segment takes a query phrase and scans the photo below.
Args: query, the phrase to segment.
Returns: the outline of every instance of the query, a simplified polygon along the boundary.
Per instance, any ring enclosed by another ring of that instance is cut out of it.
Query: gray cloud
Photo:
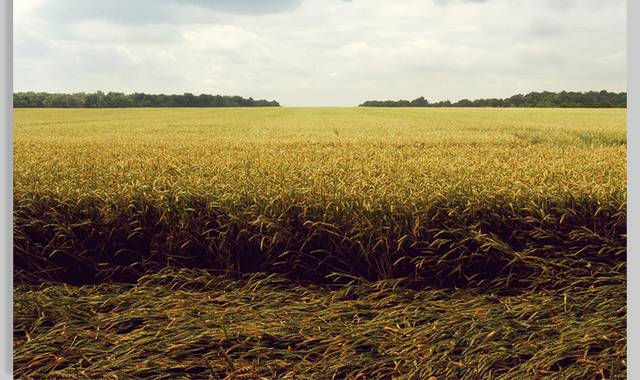
[[[565,25],[559,22],[554,21],[547,19],[537,19],[532,22],[529,26],[528,34],[535,37],[558,37],[565,33],[566,29]]]
[[[444,6],[448,5],[452,3],[485,3],[490,0],[434,0],[434,3],[438,5]]]
[[[50,53],[51,51],[49,45],[45,39],[35,37],[33,36],[28,35],[19,37],[14,40],[14,54],[19,57],[32,57],[37,58]]]
[[[39,17],[55,22],[71,22],[85,20],[103,20],[123,24],[178,23],[208,22],[215,21],[215,13],[240,14],[264,14],[277,13],[295,9],[299,4],[299,0],[261,0],[245,1],[223,0],[137,0],[133,1],[125,0],[96,1],[76,0],[47,0],[37,11]]]
[[[571,10],[577,8],[594,10],[601,9],[613,6],[626,6],[626,0],[557,0],[546,0],[546,4],[543,6],[556,10],[564,10],[562,11]]]
[[[603,89],[621,91],[626,89],[626,3],[622,0],[564,0],[562,6],[554,6],[552,1],[500,0],[455,0],[426,2],[422,0],[391,2],[384,0],[292,0],[251,2],[178,0],[114,0],[102,3],[79,0],[22,0],[15,3],[15,29],[14,86],[16,90],[69,91],[111,91],[165,93],[220,93],[276,99],[285,105],[354,105],[366,99],[385,98],[413,98],[423,95],[431,100],[508,96],[515,93],[537,90],[578,90]]]

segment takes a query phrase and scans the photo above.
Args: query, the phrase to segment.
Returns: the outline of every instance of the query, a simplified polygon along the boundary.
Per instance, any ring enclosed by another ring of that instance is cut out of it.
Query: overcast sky
[[[221,94],[278,100],[283,105],[356,105],[367,99],[412,99],[423,95],[430,101],[485,97],[502,97],[539,90],[599,90],[626,91],[626,0],[267,0],[119,0],[99,1],[77,0],[19,0],[14,2],[14,91],[85,92],[100,90],[123,92]]]

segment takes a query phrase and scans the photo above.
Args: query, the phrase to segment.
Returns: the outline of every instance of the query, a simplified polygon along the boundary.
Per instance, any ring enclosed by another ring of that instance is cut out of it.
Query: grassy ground
[[[16,295],[15,353],[16,373],[25,377],[174,376],[248,378],[429,378],[617,378],[625,375],[626,175],[626,110],[546,109],[427,109],[280,108],[249,109],[15,110],[14,216]]]

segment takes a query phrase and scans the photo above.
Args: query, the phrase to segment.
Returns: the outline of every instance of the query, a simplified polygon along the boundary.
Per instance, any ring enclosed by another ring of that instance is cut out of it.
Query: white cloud
[[[367,99],[412,98],[423,95],[430,100],[509,96],[514,93],[536,90],[577,90],[604,89],[623,92],[626,88],[626,3],[622,0],[551,1],[499,0],[404,1],[274,0],[239,6],[234,1],[167,1],[143,0],[133,3],[119,0],[97,8],[72,6],[77,2],[21,0],[15,7],[15,89],[69,92],[94,90],[161,93],[205,92],[275,99],[286,105],[355,105]]]

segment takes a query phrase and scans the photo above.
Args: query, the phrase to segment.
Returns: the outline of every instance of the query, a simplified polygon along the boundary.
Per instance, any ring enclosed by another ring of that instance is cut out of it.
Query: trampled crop
[[[624,110],[550,109],[463,109],[267,108],[239,109],[15,110],[14,195],[15,275],[20,284],[62,281],[80,285],[108,282],[136,282],[167,267],[186,267],[235,278],[258,272],[274,273],[301,284],[352,286],[384,280],[413,291],[464,288],[495,294],[581,294],[588,289],[621,289],[608,317],[623,321],[626,257],[626,135]],[[574,366],[566,375],[588,373],[592,377],[611,370],[611,364],[588,364],[596,372],[581,372],[575,353],[586,348],[578,345],[567,350],[567,364],[550,363],[540,373],[563,371],[566,366]],[[584,354],[585,360],[613,360],[618,373],[624,372],[624,347],[617,345]],[[401,373],[468,375],[472,372],[439,372],[438,367],[405,368]],[[501,366],[497,373],[528,361],[524,357]],[[537,369],[524,366],[516,372],[534,375]],[[387,372],[381,363],[370,376]],[[562,323],[570,326],[572,317],[564,314]],[[480,360],[485,372],[492,366]]]

